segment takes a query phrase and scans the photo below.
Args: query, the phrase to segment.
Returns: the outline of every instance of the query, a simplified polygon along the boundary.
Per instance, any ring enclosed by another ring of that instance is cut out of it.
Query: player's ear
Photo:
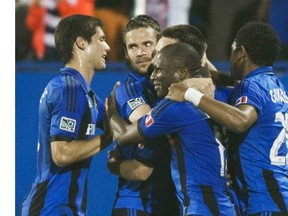
[[[76,44],[79,49],[84,50],[86,46],[87,42],[83,37],[79,36],[76,38]]]
[[[187,78],[188,74],[188,69],[186,68],[180,68],[179,71],[179,76],[180,80],[183,80]]]

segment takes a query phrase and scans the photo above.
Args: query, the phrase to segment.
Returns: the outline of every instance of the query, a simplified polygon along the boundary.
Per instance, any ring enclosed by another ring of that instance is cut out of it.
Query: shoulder
[[[129,77],[127,77],[119,86],[116,91],[116,94],[122,94],[133,95],[137,93],[139,88],[142,88],[142,86],[140,82],[136,80]]]
[[[84,91],[81,85],[78,80],[74,77],[70,75],[59,75],[53,79],[48,83],[46,88],[50,102],[52,101],[59,102],[64,100],[69,104],[75,104],[78,99],[84,97]]]
[[[154,116],[158,116],[166,114],[181,115],[185,115],[193,109],[193,105],[187,102],[178,102],[173,100],[167,99],[163,99],[165,100],[162,100],[153,108],[152,113]]]

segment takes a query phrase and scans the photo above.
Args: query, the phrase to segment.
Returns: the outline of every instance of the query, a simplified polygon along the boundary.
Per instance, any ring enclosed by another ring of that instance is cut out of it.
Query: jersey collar
[[[247,75],[245,78],[247,78],[258,75],[259,74],[266,74],[273,75],[273,70],[272,66],[263,66],[265,67],[261,67],[256,69],[252,71],[248,74]]]

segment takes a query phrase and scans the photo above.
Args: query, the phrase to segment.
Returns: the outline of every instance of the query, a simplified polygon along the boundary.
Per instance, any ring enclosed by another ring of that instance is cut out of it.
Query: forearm
[[[199,108],[205,112],[214,120],[228,129],[237,133],[241,133],[246,131],[248,128],[248,120],[247,115],[237,108],[221,102],[217,101],[205,96],[203,96],[200,101],[198,107]]]
[[[119,176],[120,176],[125,179],[131,181],[143,181],[147,180],[152,173],[153,172],[153,168],[145,166],[143,164],[136,160],[124,160],[120,163],[119,168]]]
[[[132,123],[134,124],[129,124],[125,121],[116,113],[110,118],[110,121],[109,121],[111,129],[113,132],[114,139],[116,140],[119,145],[132,144],[136,142],[141,142],[144,140],[143,139],[140,135],[137,126],[137,122]]]
[[[112,138],[111,137],[110,139],[108,135],[101,136],[103,135],[99,135],[89,140],[74,140],[70,142],[62,141],[55,141],[51,143],[52,155],[53,161],[59,166],[66,166],[80,161],[91,157],[98,153],[106,147],[112,142]]]
[[[210,72],[212,80],[213,80],[216,85],[227,86],[234,86],[237,82],[237,80],[232,79],[232,77],[224,73],[220,72],[216,70],[212,70],[208,71]]]

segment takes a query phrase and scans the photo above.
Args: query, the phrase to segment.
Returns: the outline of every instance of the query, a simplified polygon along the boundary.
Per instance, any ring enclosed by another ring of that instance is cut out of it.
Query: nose
[[[139,49],[137,51],[137,56],[142,56],[146,54],[146,50],[144,46],[143,46],[139,47]]]
[[[150,80],[154,81],[156,78],[155,71],[154,68],[150,76]]]
[[[111,50],[111,49],[107,42],[105,44],[105,51],[108,52]]]

